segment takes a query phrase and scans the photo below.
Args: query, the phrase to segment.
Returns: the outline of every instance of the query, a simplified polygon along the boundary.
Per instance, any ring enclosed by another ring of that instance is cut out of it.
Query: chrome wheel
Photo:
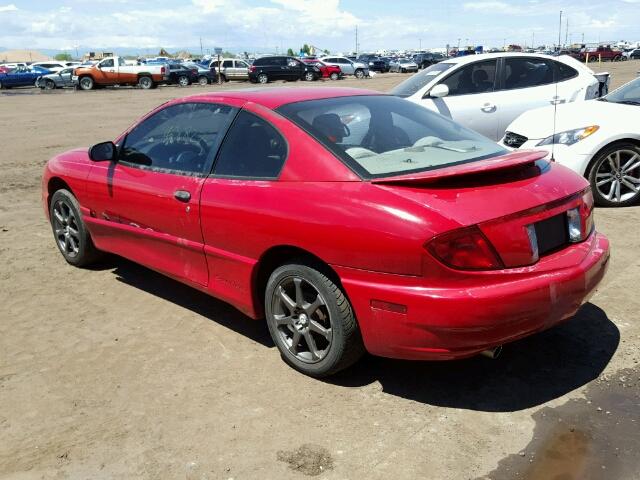
[[[595,187],[601,197],[612,203],[619,203],[631,201],[640,194],[640,154],[634,150],[622,149],[613,152],[602,159],[596,167],[595,178]]]
[[[304,77],[306,81],[313,81],[314,79],[314,74],[311,72],[306,72]]]
[[[272,321],[278,336],[278,339],[295,358],[305,363],[316,363],[324,359],[330,350],[333,336],[331,318],[325,299],[316,287],[308,281],[298,276],[288,276],[281,280],[274,289],[271,302],[272,312]]]
[[[208,81],[207,77],[203,76],[200,76],[198,80],[199,85],[204,86],[208,85]]]
[[[182,76],[178,78],[178,83],[181,87],[185,87],[189,85],[189,80],[186,76]]]
[[[258,75],[258,82],[262,84],[266,84],[268,82],[268,78],[266,74],[262,74]]]
[[[70,205],[63,200],[59,200],[55,202],[52,210],[53,216],[52,220],[53,224],[54,233],[60,249],[65,255],[72,258],[78,256],[80,245],[80,230],[73,210]]]

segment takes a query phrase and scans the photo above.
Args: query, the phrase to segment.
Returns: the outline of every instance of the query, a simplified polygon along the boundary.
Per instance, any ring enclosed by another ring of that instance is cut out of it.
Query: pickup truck
[[[83,90],[91,90],[98,86],[119,85],[138,85],[140,88],[147,89],[155,88],[158,84],[169,83],[169,69],[167,65],[161,64],[133,65],[126,65],[124,58],[115,56],[105,58],[98,63],[92,66],[85,66],[77,67],[74,71],[73,81]]]
[[[610,46],[601,46],[596,49],[585,51],[587,52],[582,52],[580,60],[585,61],[588,53],[588,61],[591,62],[599,61],[600,58],[603,61],[607,60],[612,61],[618,61],[622,60],[622,52],[617,50],[613,50]]]

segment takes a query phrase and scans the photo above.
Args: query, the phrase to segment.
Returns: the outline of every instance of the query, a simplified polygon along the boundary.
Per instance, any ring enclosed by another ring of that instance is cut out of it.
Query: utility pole
[[[200,45],[201,53],[201,57],[204,56],[203,50],[202,37],[200,37]]]
[[[584,33],[582,33],[581,38],[581,44],[584,45]]]
[[[460,50],[460,43],[461,39],[459,38],[458,37],[457,49],[458,53]]]
[[[566,20],[565,37],[565,46],[568,45],[568,39],[569,33],[568,35],[569,29],[569,25],[568,16]]]
[[[561,37],[562,19],[562,10],[560,10],[559,17],[560,17],[559,24],[558,43],[558,51],[560,50],[561,46],[560,47],[561,41]]]
[[[421,37],[419,40],[419,50],[421,51],[422,50],[421,45]]]
[[[535,32],[532,32],[532,37],[531,48],[534,49],[535,49]]]
[[[357,58],[358,56],[359,47],[358,40],[358,27],[356,24],[355,29],[355,52]]]

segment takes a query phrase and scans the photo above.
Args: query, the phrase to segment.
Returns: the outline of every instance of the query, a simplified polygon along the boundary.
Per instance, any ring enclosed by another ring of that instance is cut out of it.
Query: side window
[[[229,106],[206,103],[185,103],[167,107],[145,120],[131,131],[125,139],[120,154],[120,162],[128,165],[186,174],[209,174],[214,154],[237,110]]]
[[[124,66],[126,63],[124,59],[120,57],[118,59],[118,65],[120,66]]]
[[[214,168],[214,175],[219,176],[246,177],[251,178],[277,178],[285,162],[287,153],[287,147],[284,139],[276,129],[264,120],[246,111],[241,111],[226,137]]]
[[[533,87],[554,83],[553,62],[545,59],[522,57],[515,57],[513,58],[506,58],[505,63],[505,89],[513,89]]]
[[[236,61],[236,67],[239,68],[249,68],[248,64],[246,62],[242,61]]]
[[[574,78],[579,75],[577,71],[571,67],[561,62],[554,62],[556,66],[558,74],[558,81],[562,81]]]
[[[472,63],[459,69],[450,75],[441,82],[449,88],[450,96],[458,95],[475,94],[493,91],[496,73],[496,60],[490,60]]]
[[[222,67],[225,68],[232,68],[233,66],[233,61],[231,60],[226,60],[222,63]]]
[[[100,65],[103,68],[114,67],[114,60],[112,59],[108,59],[101,62]]]

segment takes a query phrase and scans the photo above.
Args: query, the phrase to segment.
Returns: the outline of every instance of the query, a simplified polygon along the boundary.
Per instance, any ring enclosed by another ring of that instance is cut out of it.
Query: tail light
[[[431,240],[426,246],[427,250],[444,264],[452,268],[467,270],[487,270],[504,268],[504,264],[497,253],[494,248],[477,226],[472,226],[440,235]]]
[[[253,66],[250,66],[249,70],[250,72],[254,72],[256,71],[256,67],[252,65]]]
[[[161,74],[162,74],[164,75],[166,71],[166,69],[163,65],[163,67],[161,67]]]
[[[584,193],[582,197],[582,201],[579,206],[567,211],[567,219],[569,239],[571,243],[576,243],[585,240],[591,234],[595,227],[593,218],[594,202],[591,188],[588,188]]]

